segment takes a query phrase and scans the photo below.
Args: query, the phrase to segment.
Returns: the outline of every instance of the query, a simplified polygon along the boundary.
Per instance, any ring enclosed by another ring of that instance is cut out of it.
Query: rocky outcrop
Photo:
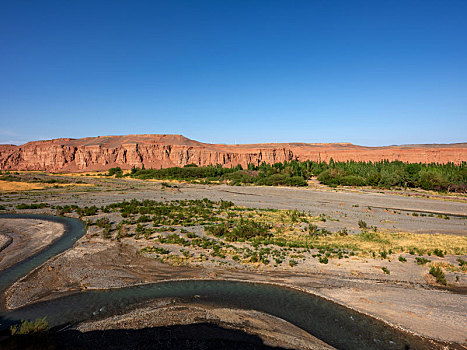
[[[180,135],[129,135],[125,136],[108,136],[78,139],[59,139],[30,142],[21,146],[9,145],[0,145],[0,170],[44,170],[52,172],[72,172],[106,170],[118,166],[124,169],[135,167],[158,168],[181,166],[192,163],[202,166],[220,164],[226,167],[241,165],[245,168],[249,163],[258,164],[262,162],[271,163],[295,160],[329,161],[332,157],[335,161],[345,161],[349,160],[362,161],[399,160],[404,162],[443,163],[451,162],[460,163],[467,160],[467,143],[435,145],[413,145],[378,147],[364,147],[347,143],[325,144],[292,143],[280,144],[257,144],[237,145],[207,144],[188,139]]]

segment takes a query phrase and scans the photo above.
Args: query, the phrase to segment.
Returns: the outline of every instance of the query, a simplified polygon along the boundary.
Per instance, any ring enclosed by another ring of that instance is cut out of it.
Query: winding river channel
[[[196,302],[264,312],[285,320],[303,329],[327,343],[339,349],[398,349],[417,348],[419,338],[391,327],[384,323],[315,295],[290,288],[266,284],[219,280],[185,280],[181,281],[162,282],[109,290],[89,290],[47,301],[35,303],[15,310],[0,311],[0,330],[24,319],[34,319],[46,316],[51,327],[66,325],[107,316],[117,313],[125,307],[157,298],[175,297],[180,298],[196,298]],[[65,227],[65,233],[53,243],[40,252],[7,269],[0,272],[0,293],[4,292],[10,285],[36,267],[42,264],[50,258],[70,248],[85,232],[85,225],[77,219],[40,215],[1,214],[0,218],[33,218],[63,223]]]

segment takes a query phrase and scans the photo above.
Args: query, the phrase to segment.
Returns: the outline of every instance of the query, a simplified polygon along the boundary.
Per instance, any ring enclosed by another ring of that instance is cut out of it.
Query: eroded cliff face
[[[374,147],[365,147],[348,144],[306,144],[302,143],[276,144],[226,145],[200,143],[178,135],[129,135],[125,136],[111,136],[77,139],[60,139],[30,142],[21,146],[7,145],[0,145],[0,170],[43,170],[53,172],[75,172],[105,170],[118,166],[124,169],[131,169],[132,167],[161,168],[186,165],[192,163],[202,166],[220,164],[227,167],[239,165],[246,167],[249,163],[258,164],[262,162],[271,163],[295,160],[329,161],[331,157],[337,161],[345,161],[349,160],[362,161],[398,160],[406,162],[443,163],[449,162],[460,163],[467,160],[467,143],[440,145],[421,145]]]

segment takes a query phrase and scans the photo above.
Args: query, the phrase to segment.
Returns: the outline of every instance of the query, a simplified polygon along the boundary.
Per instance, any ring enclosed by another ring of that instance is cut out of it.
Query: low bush
[[[40,209],[50,206],[46,203],[28,204],[22,203],[16,206],[17,209]]]
[[[34,321],[28,320],[22,320],[19,325],[15,325],[10,327],[10,331],[11,335],[24,335],[40,333],[49,332],[49,326],[47,320],[46,322],[46,317],[42,317],[44,318],[39,318]]]
[[[292,267],[296,266],[298,264],[297,261],[293,260],[289,260],[289,265]]]
[[[415,259],[417,264],[420,265],[424,265],[429,262],[431,262],[431,260],[421,257],[416,257]]]
[[[319,257],[319,262],[323,264],[327,264],[328,262],[328,257],[326,256],[322,257]]]
[[[366,222],[362,220],[359,220],[358,223],[359,228],[364,229],[368,228],[368,226]]]
[[[436,248],[433,252],[433,254],[440,257],[444,257],[444,252],[440,249]]]
[[[430,269],[429,273],[433,276],[436,277],[436,282],[443,285],[447,285],[447,281],[444,273],[439,266],[432,266]]]

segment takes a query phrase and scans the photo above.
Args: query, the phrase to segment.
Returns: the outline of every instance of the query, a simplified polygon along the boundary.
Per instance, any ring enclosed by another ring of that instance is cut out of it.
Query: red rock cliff
[[[126,136],[108,136],[78,139],[59,139],[30,142],[21,146],[7,145],[0,145],[0,170],[44,170],[54,172],[71,172],[105,170],[118,166],[124,169],[143,166],[150,168],[181,166],[191,163],[199,165],[219,164],[228,167],[240,164],[245,167],[250,163],[258,164],[262,162],[273,163],[293,160],[306,161],[304,160],[327,161],[331,158],[337,161],[353,160],[358,161],[400,160],[405,162],[444,163],[449,162],[460,163],[467,160],[467,143],[436,145],[415,145],[376,147],[364,147],[346,143],[328,144],[311,144],[301,143],[228,145],[199,143],[179,135],[128,135]]]

